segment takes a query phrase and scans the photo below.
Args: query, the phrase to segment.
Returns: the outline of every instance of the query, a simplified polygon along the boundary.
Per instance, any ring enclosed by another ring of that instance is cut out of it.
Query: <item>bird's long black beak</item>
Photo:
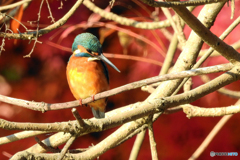
[[[117,71],[120,72],[120,70],[110,61],[102,54],[101,54],[97,57],[107,63],[109,65]]]

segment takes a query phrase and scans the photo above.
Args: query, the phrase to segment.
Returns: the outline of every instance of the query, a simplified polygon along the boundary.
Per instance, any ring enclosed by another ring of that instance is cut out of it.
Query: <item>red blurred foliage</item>
[[[18,44],[14,45],[14,40],[6,40],[5,50],[2,54],[0,60],[0,87],[5,89],[0,93],[11,97],[42,102],[53,103],[65,102],[75,100],[69,89],[66,78],[66,64],[71,53],[50,46],[46,42],[50,41],[61,45],[70,48],[75,36],[83,32],[90,32],[98,36],[104,36],[100,33],[108,33],[108,37],[104,37],[103,47],[103,51],[109,53],[123,54],[123,48],[120,43],[117,32],[109,29],[103,32],[98,27],[94,28],[78,28],[59,41],[61,34],[67,28],[82,23],[87,25],[87,21],[92,12],[82,5],[64,26],[39,38],[44,44],[37,44],[31,58],[23,58],[23,56],[28,54],[32,50],[33,42],[24,41],[20,40]],[[154,124],[154,131],[157,144],[158,153],[160,159],[185,159],[189,158],[202,142],[211,130],[220,119],[220,117],[210,118],[193,118],[189,120],[184,113],[179,112],[174,114],[161,116]],[[120,74],[111,68],[109,68],[110,76],[110,87],[114,88],[135,81],[158,75],[161,67],[152,64],[127,60],[111,59],[112,62],[121,70]],[[49,122],[59,122],[64,121],[75,120],[70,110],[50,111],[42,113],[11,105],[0,103],[1,112],[0,118],[18,122],[36,122],[40,123]],[[240,119],[239,115],[235,114],[223,128],[204,152],[199,159],[210,159],[210,151],[223,152],[240,152],[239,134],[240,130],[237,123]],[[109,97],[107,111],[111,110],[119,107],[139,101],[143,101],[149,94],[137,89]],[[137,56],[142,56],[163,62],[165,58],[157,52],[154,48],[135,38],[131,38],[131,42],[127,47],[127,54]],[[111,9],[113,12],[127,17],[150,16],[146,10],[132,2],[123,1]],[[192,104],[205,107],[214,107],[227,106],[233,104],[236,100],[214,92],[200,99]],[[128,159],[135,138],[133,138],[100,156],[100,159]],[[116,130],[115,128],[103,132],[90,134],[80,138],[75,141],[71,148],[86,148],[99,142]],[[7,159],[3,152],[14,154],[31,146],[36,143],[33,137],[23,140],[0,146],[0,159]],[[225,6],[217,18],[211,30],[218,36],[234,21],[230,19],[230,7]],[[145,37],[155,43],[165,52],[170,42],[164,37],[160,31],[155,32],[161,40],[161,45],[150,31],[121,26]],[[60,6],[60,1],[49,1],[52,13],[55,20],[59,19],[71,8],[75,1],[63,1],[63,9],[58,9]],[[33,1],[30,5],[23,13],[22,21],[27,27],[32,28],[27,21],[36,21],[39,6],[41,1]],[[142,146],[138,159],[150,159],[151,155],[148,137],[147,135]],[[49,25],[51,21],[46,3],[44,3],[41,14],[40,25],[42,27]],[[227,44],[231,44],[235,42],[239,39],[240,31],[239,26],[226,39]],[[220,64],[228,62],[224,58],[220,57],[214,57],[207,61],[204,66]],[[89,108],[79,107],[78,111],[83,118],[91,118],[92,114]],[[109,1],[95,1],[93,2],[101,8],[106,8]],[[229,89],[238,90],[240,89],[239,81],[228,86]],[[236,1],[235,17],[240,16],[240,2]],[[193,77],[194,88],[202,84],[202,81],[197,77]],[[0,136],[6,136],[16,132],[1,129]],[[184,30],[188,37],[190,30],[187,26]],[[46,134],[37,137],[44,139],[50,135]],[[196,16],[202,7],[199,7],[194,12]],[[214,78],[220,74],[211,74],[209,78]],[[165,19],[161,11],[159,17],[161,20]],[[129,5],[133,6],[131,11],[125,7]],[[151,13],[154,8],[146,7]],[[178,49],[175,59],[176,60],[180,52]],[[24,32],[24,28],[20,26],[20,31]],[[205,44],[202,48],[209,48]],[[223,159],[227,157],[217,157]]]

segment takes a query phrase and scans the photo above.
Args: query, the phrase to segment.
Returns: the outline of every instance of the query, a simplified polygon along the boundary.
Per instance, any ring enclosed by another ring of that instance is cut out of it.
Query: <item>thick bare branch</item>
[[[23,132],[19,132],[8,136],[2,137],[0,137],[0,145],[6,144],[12,142],[27,138],[35,136],[42,134],[49,133],[46,131],[21,131]]]
[[[183,51],[182,51],[175,64],[172,70],[172,72],[177,72],[185,70],[189,70],[196,62],[198,55],[198,54],[201,49],[203,42],[201,38],[194,32],[192,31],[187,41]],[[214,20],[220,11],[224,4],[225,3],[216,3],[218,4],[214,4],[206,5],[204,6],[199,14],[198,18],[206,27],[210,28],[213,24]],[[148,99],[152,99],[160,97],[164,97],[172,95],[173,93],[178,87],[182,80],[183,79],[177,79],[179,80],[174,80],[170,81],[162,82],[153,93],[148,98]],[[154,117],[158,117],[157,115]],[[208,13],[210,14],[205,14]]]
[[[218,51],[223,56],[228,60],[235,65],[239,65],[240,63],[240,54],[232,47],[228,45],[223,41],[215,35],[200,22],[194,15],[185,8],[183,7],[173,7],[173,8],[178,14],[195,33],[205,42],[209,45],[214,49]],[[201,33],[205,32],[204,33],[204,34]]]
[[[139,103],[132,105],[120,108],[113,111],[107,113],[107,118],[101,120],[91,119],[91,121],[85,121],[85,123],[89,123],[92,127],[88,128],[87,132],[83,133],[82,131],[80,135],[84,134],[89,133],[89,128],[96,132],[101,130],[106,129],[131,121],[133,122],[125,124],[127,127],[122,126],[124,133],[130,130],[136,129],[135,125],[136,121],[132,121],[141,117],[143,117],[153,113],[160,112],[165,109],[171,107],[177,106],[183,104],[187,104],[192,102],[222,87],[235,81],[240,79],[240,70],[238,67],[234,67],[231,71],[225,73],[213,80],[199,87],[187,92],[174,96],[163,98],[156,98],[150,101],[147,100],[142,103]],[[67,133],[60,132],[52,136],[44,141],[50,145],[49,142],[51,142],[51,147],[55,147],[64,143],[70,138],[71,134]],[[26,150],[35,153],[40,152],[45,152],[42,148],[36,145]],[[137,124],[141,126],[147,122],[143,119],[145,118],[141,118]],[[99,153],[95,153],[96,155],[101,154]],[[131,129],[127,129],[129,126]]]
[[[240,16],[225,30],[219,38],[222,40],[224,40],[232,31],[240,22]],[[214,50],[211,46],[207,51],[198,61],[192,68],[193,69],[195,69],[201,66],[204,61],[213,53]],[[183,84],[185,84],[187,82],[188,78],[185,78],[175,91],[173,94],[173,95],[177,94],[180,89],[182,88]]]
[[[210,108],[206,108],[200,107],[189,105],[183,105],[183,111],[187,116],[188,118],[197,117],[213,117],[220,116],[229,115],[237,113],[240,113],[240,107],[239,105],[235,106],[224,107]]]

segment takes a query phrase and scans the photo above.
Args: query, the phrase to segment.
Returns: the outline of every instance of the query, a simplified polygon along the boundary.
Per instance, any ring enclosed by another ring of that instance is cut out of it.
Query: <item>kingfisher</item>
[[[102,46],[97,37],[90,33],[83,33],[76,36],[72,45],[72,51],[73,53],[69,59],[66,72],[67,76],[67,80],[71,91],[73,95],[79,102],[82,107],[82,99],[92,96],[94,101],[94,95],[104,91],[109,90],[109,79],[108,70],[105,62],[117,71],[120,72],[118,68],[104,56],[102,50]],[[96,119],[105,118],[105,110],[107,103],[107,98],[99,99],[99,100],[88,103],[87,106],[90,106],[93,114]]]

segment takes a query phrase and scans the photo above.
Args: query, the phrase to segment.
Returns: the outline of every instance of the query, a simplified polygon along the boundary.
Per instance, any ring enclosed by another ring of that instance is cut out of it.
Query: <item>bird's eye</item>
[[[91,54],[92,54],[92,51],[89,49],[86,50]]]

